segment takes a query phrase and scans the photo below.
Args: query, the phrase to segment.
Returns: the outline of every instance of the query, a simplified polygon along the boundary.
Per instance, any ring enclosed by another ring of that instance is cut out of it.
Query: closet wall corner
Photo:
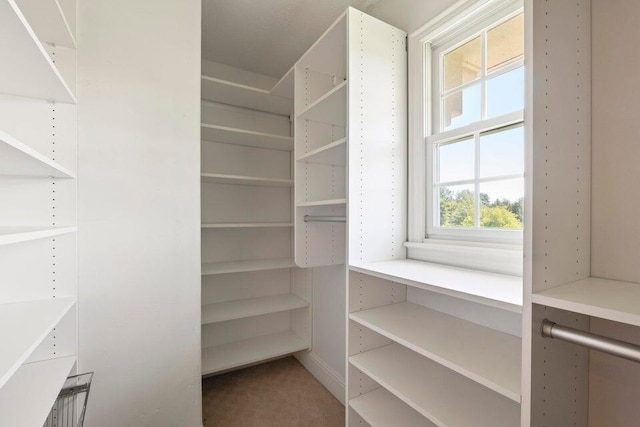
[[[215,374],[308,349],[311,345],[311,310],[312,296],[310,276],[295,266],[293,253],[293,141],[291,125],[293,75],[279,80],[203,59],[202,64],[201,149],[202,261],[202,375]]]

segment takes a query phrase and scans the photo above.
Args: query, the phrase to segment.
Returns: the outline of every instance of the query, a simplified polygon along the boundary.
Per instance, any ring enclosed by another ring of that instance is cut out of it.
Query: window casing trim
[[[523,7],[522,0],[461,0],[408,37],[409,85],[409,167],[408,204],[408,239],[407,246],[410,258],[434,262],[433,258],[428,255],[440,244],[454,244],[459,248],[470,247],[470,254],[478,254],[479,248],[491,248],[491,253],[498,257],[487,264],[496,265],[495,259],[512,260],[519,265],[505,265],[503,271],[507,274],[521,274],[521,258],[512,254],[522,252],[523,230],[452,230],[448,228],[446,233],[440,234],[428,229],[427,215],[433,214],[427,203],[427,185],[432,186],[432,175],[427,173],[427,165],[431,165],[433,160],[432,151],[427,149],[428,142],[440,142],[450,138],[459,138],[461,131],[471,133],[488,129],[493,123],[507,125],[522,123],[524,119],[524,110],[509,113],[503,117],[488,119],[449,131],[433,134],[432,129],[432,114],[424,107],[428,104],[424,101],[433,98],[431,83],[432,43],[445,44],[453,31],[453,38],[465,33],[471,36],[476,29],[456,31],[455,28],[465,25],[482,24],[497,19],[498,14],[505,20]],[[499,272],[500,268],[484,268],[474,265],[469,268]],[[458,259],[465,256],[460,253],[455,261],[452,257],[449,264],[461,266]],[[441,256],[436,262],[448,263]],[[498,256],[501,250],[508,251]],[[491,236],[487,238],[487,231],[491,232]],[[451,252],[449,246],[444,252]]]

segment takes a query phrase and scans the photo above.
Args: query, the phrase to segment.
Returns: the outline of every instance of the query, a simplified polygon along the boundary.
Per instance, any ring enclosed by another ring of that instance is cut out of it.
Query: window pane
[[[480,177],[482,178],[518,174],[524,174],[524,128],[521,126],[500,131],[482,134],[480,136]]]
[[[481,227],[489,228],[520,229],[523,227],[523,208],[524,186],[524,179],[517,179],[489,182],[480,184],[480,201],[481,205],[480,220]]]
[[[481,38],[477,37],[472,40],[444,55],[444,90],[447,91],[455,88],[472,81],[481,76],[482,72],[482,62],[481,58],[482,52]]]
[[[460,185],[458,186],[451,186],[437,187],[436,189],[439,199],[439,225],[443,227],[475,227],[475,202],[473,185]]]
[[[508,113],[524,109],[524,67],[520,67],[516,69],[487,80],[487,118],[499,116]]]
[[[458,142],[438,146],[438,159],[439,163],[438,174],[438,182],[446,182],[463,180],[468,179],[473,179],[474,175],[474,143],[472,137]]]
[[[475,84],[461,91],[448,96],[444,98],[443,107],[444,130],[455,128],[477,121],[481,119],[481,89],[480,84]]]
[[[503,66],[523,58],[524,54],[524,18],[522,12],[514,17],[487,32],[487,72],[489,73]]]

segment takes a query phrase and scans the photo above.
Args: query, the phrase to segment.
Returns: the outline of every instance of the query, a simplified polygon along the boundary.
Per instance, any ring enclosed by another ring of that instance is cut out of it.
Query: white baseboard
[[[294,355],[299,362],[336,398],[345,406],[345,382],[338,374],[312,352],[299,352]]]

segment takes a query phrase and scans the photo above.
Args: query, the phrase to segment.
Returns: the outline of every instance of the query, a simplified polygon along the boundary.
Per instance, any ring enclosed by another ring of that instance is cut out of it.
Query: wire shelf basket
[[[84,422],[85,415],[93,373],[94,372],[68,377],[55,402],[49,415],[44,423],[43,427],[82,427]]]

